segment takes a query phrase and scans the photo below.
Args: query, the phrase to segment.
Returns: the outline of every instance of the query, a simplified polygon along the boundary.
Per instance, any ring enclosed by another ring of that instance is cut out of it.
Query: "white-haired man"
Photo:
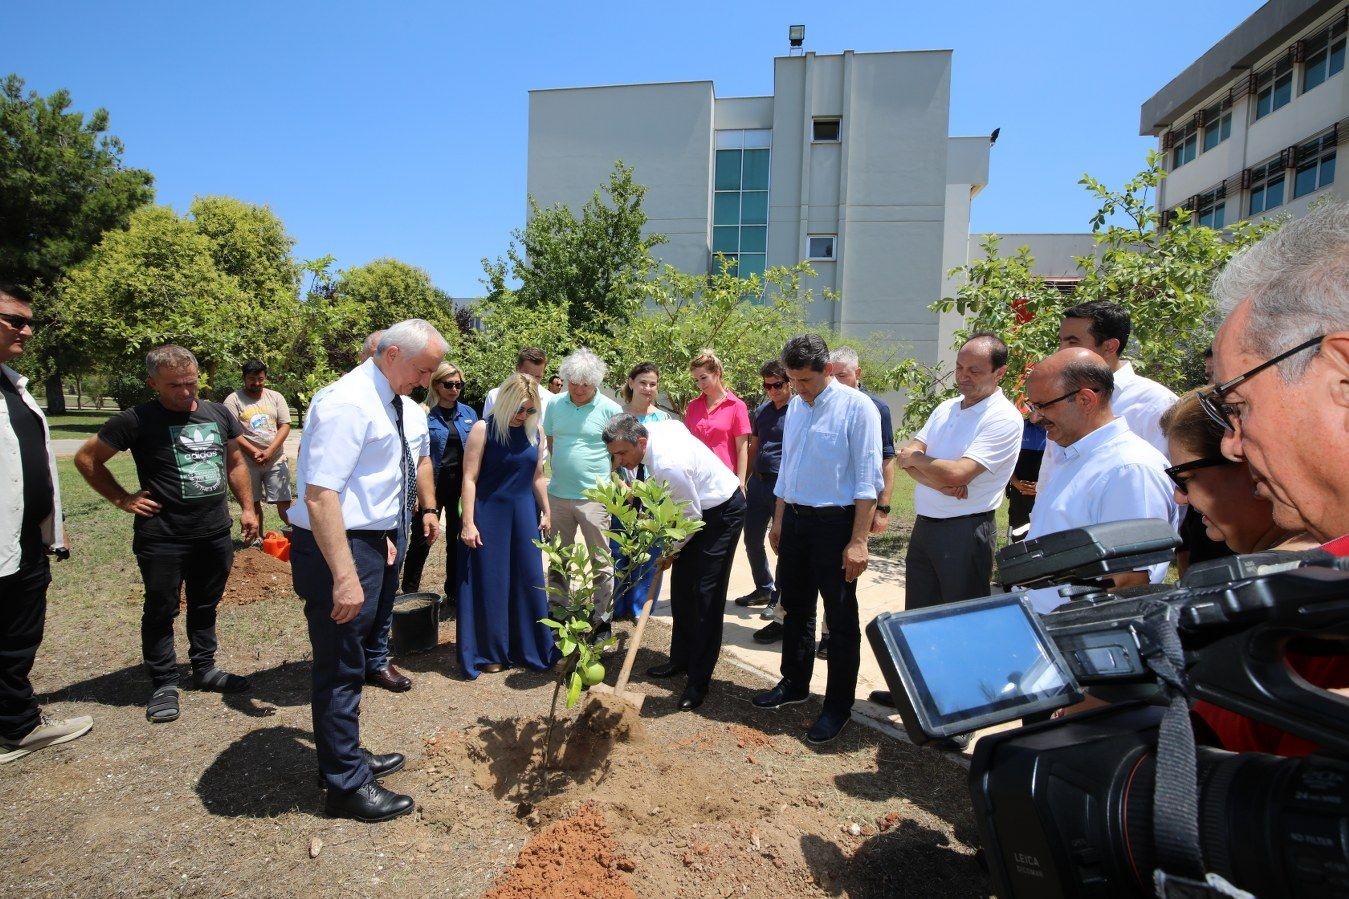
[[[604,533],[610,527],[610,517],[603,504],[586,499],[583,493],[608,477],[612,468],[609,453],[603,439],[603,428],[610,418],[622,411],[617,403],[598,392],[607,373],[607,365],[589,349],[581,348],[566,357],[559,368],[566,392],[546,407],[543,427],[552,461],[552,476],[548,487],[553,532],[559,536],[564,544],[574,542],[579,529],[582,542],[591,548],[607,547],[608,541]],[[609,629],[612,616],[612,570],[606,566],[595,594],[594,623],[601,636]],[[550,583],[557,589],[566,589],[561,579],[549,572]]]
[[[375,755],[360,747],[359,708],[372,643],[382,622],[389,618],[397,585],[398,562],[406,547],[409,527],[421,527],[429,544],[439,530],[431,478],[419,478],[416,460],[426,452],[426,415],[402,399],[419,386],[426,387],[448,344],[430,323],[414,319],[394,324],[381,336],[375,355],[317,396],[302,437],[296,473],[297,491],[304,499],[290,512],[293,530],[291,562],[295,590],[304,600],[313,655],[312,715],[320,774],[327,789],[325,808],[329,815],[371,822],[383,821],[411,811],[414,800],[381,787],[377,779],[403,767],[401,754]],[[414,507],[425,510],[419,521],[411,520]]]

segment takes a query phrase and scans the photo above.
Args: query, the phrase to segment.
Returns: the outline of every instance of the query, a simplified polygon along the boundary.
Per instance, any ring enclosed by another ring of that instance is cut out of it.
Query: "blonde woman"
[[[704,350],[690,362],[690,372],[701,394],[689,403],[684,416],[684,425],[738,476],[743,489],[748,471],[748,447],[751,431],[747,405],[723,384],[723,364],[711,350]]]
[[[486,419],[473,424],[468,436],[463,467],[461,541],[464,545],[459,566],[457,653],[460,666],[468,679],[520,665],[542,671],[557,661],[550,630],[537,622],[548,614],[541,555],[532,540],[551,531],[546,478],[539,451],[539,387],[535,378],[517,371],[499,386],[496,401]]]

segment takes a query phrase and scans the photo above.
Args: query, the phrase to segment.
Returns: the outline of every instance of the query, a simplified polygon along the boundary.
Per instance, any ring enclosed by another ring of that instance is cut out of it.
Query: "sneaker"
[[[771,644],[781,640],[784,628],[782,624],[776,621],[773,621],[753,634],[752,638],[756,643],[765,644]]]
[[[762,609],[759,616],[761,620],[770,621],[774,621],[778,620],[779,611],[776,599],[775,599]]]
[[[813,745],[821,745],[826,744],[838,737],[850,719],[850,714],[825,711],[820,716],[807,733],[806,741]]]
[[[757,588],[750,593],[743,596],[739,597],[734,600],[735,605],[742,607],[747,607],[767,605],[771,599],[771,591],[759,588]]]
[[[55,719],[43,714],[40,718],[39,725],[18,741],[0,740],[0,764],[11,762],[46,747],[72,741],[88,733],[93,725],[93,719],[89,716],[81,716],[69,719]]]
[[[816,657],[823,660],[828,660],[829,634],[825,632],[822,636],[817,646],[815,653]]]

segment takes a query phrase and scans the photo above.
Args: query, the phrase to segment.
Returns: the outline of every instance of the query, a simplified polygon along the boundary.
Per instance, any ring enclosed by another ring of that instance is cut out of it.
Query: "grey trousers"
[[[923,516],[918,517],[908,545],[905,561],[905,608],[911,610],[990,595],[996,535],[995,512],[990,512],[950,519],[936,519]]]
[[[562,498],[549,494],[549,503],[552,532],[560,536],[564,544],[579,542],[591,548],[592,552],[599,548],[608,549],[608,541],[603,532],[610,528],[610,515],[601,503],[585,500],[575,500]],[[613,610],[613,577],[612,564],[605,567],[595,593],[592,623],[597,626],[612,620]],[[550,585],[560,589],[566,586],[550,571],[548,575]]]

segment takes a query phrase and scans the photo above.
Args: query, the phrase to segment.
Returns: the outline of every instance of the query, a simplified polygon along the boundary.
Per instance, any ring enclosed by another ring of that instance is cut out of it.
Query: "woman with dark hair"
[[[659,393],[660,371],[654,363],[647,361],[634,366],[620,392],[623,400],[623,411],[631,414],[644,424],[667,420],[672,416],[658,407],[656,403]]]
[[[457,653],[460,666],[467,678],[476,679],[480,672],[496,673],[506,667],[523,666],[538,670],[549,668],[558,658],[550,630],[538,622],[549,614],[541,554],[531,541],[551,530],[546,478],[539,450],[539,388],[535,378],[519,372],[511,374],[498,390],[496,401],[486,419],[473,425],[465,449],[462,491],[462,525],[459,538],[466,548],[460,562]]]
[[[472,426],[478,420],[475,411],[465,403],[458,402],[466,383],[461,370],[450,362],[442,362],[433,375],[428,400],[434,402],[427,413],[430,442],[430,456],[435,478],[437,508],[447,516],[443,533],[449,536],[445,541],[446,563],[444,586],[445,602],[455,606],[458,580],[457,564],[459,543],[455,538],[460,528],[460,498],[464,449]],[[420,590],[422,571],[430,550],[419,528],[412,528],[402,576],[402,593],[411,593]]]
[[[614,616],[616,620],[635,621],[645,603],[654,579],[655,558],[629,571],[629,560],[620,553],[617,542],[610,540],[610,550],[614,557],[615,576],[621,580],[616,585],[614,604]],[[632,368],[620,393],[623,403],[623,411],[632,415],[644,425],[671,419],[671,415],[656,406],[659,389],[660,371],[654,363],[647,361],[638,364]],[[639,469],[627,469],[620,466],[617,472],[630,484],[644,473]],[[619,523],[615,518],[611,525],[616,529]]]

